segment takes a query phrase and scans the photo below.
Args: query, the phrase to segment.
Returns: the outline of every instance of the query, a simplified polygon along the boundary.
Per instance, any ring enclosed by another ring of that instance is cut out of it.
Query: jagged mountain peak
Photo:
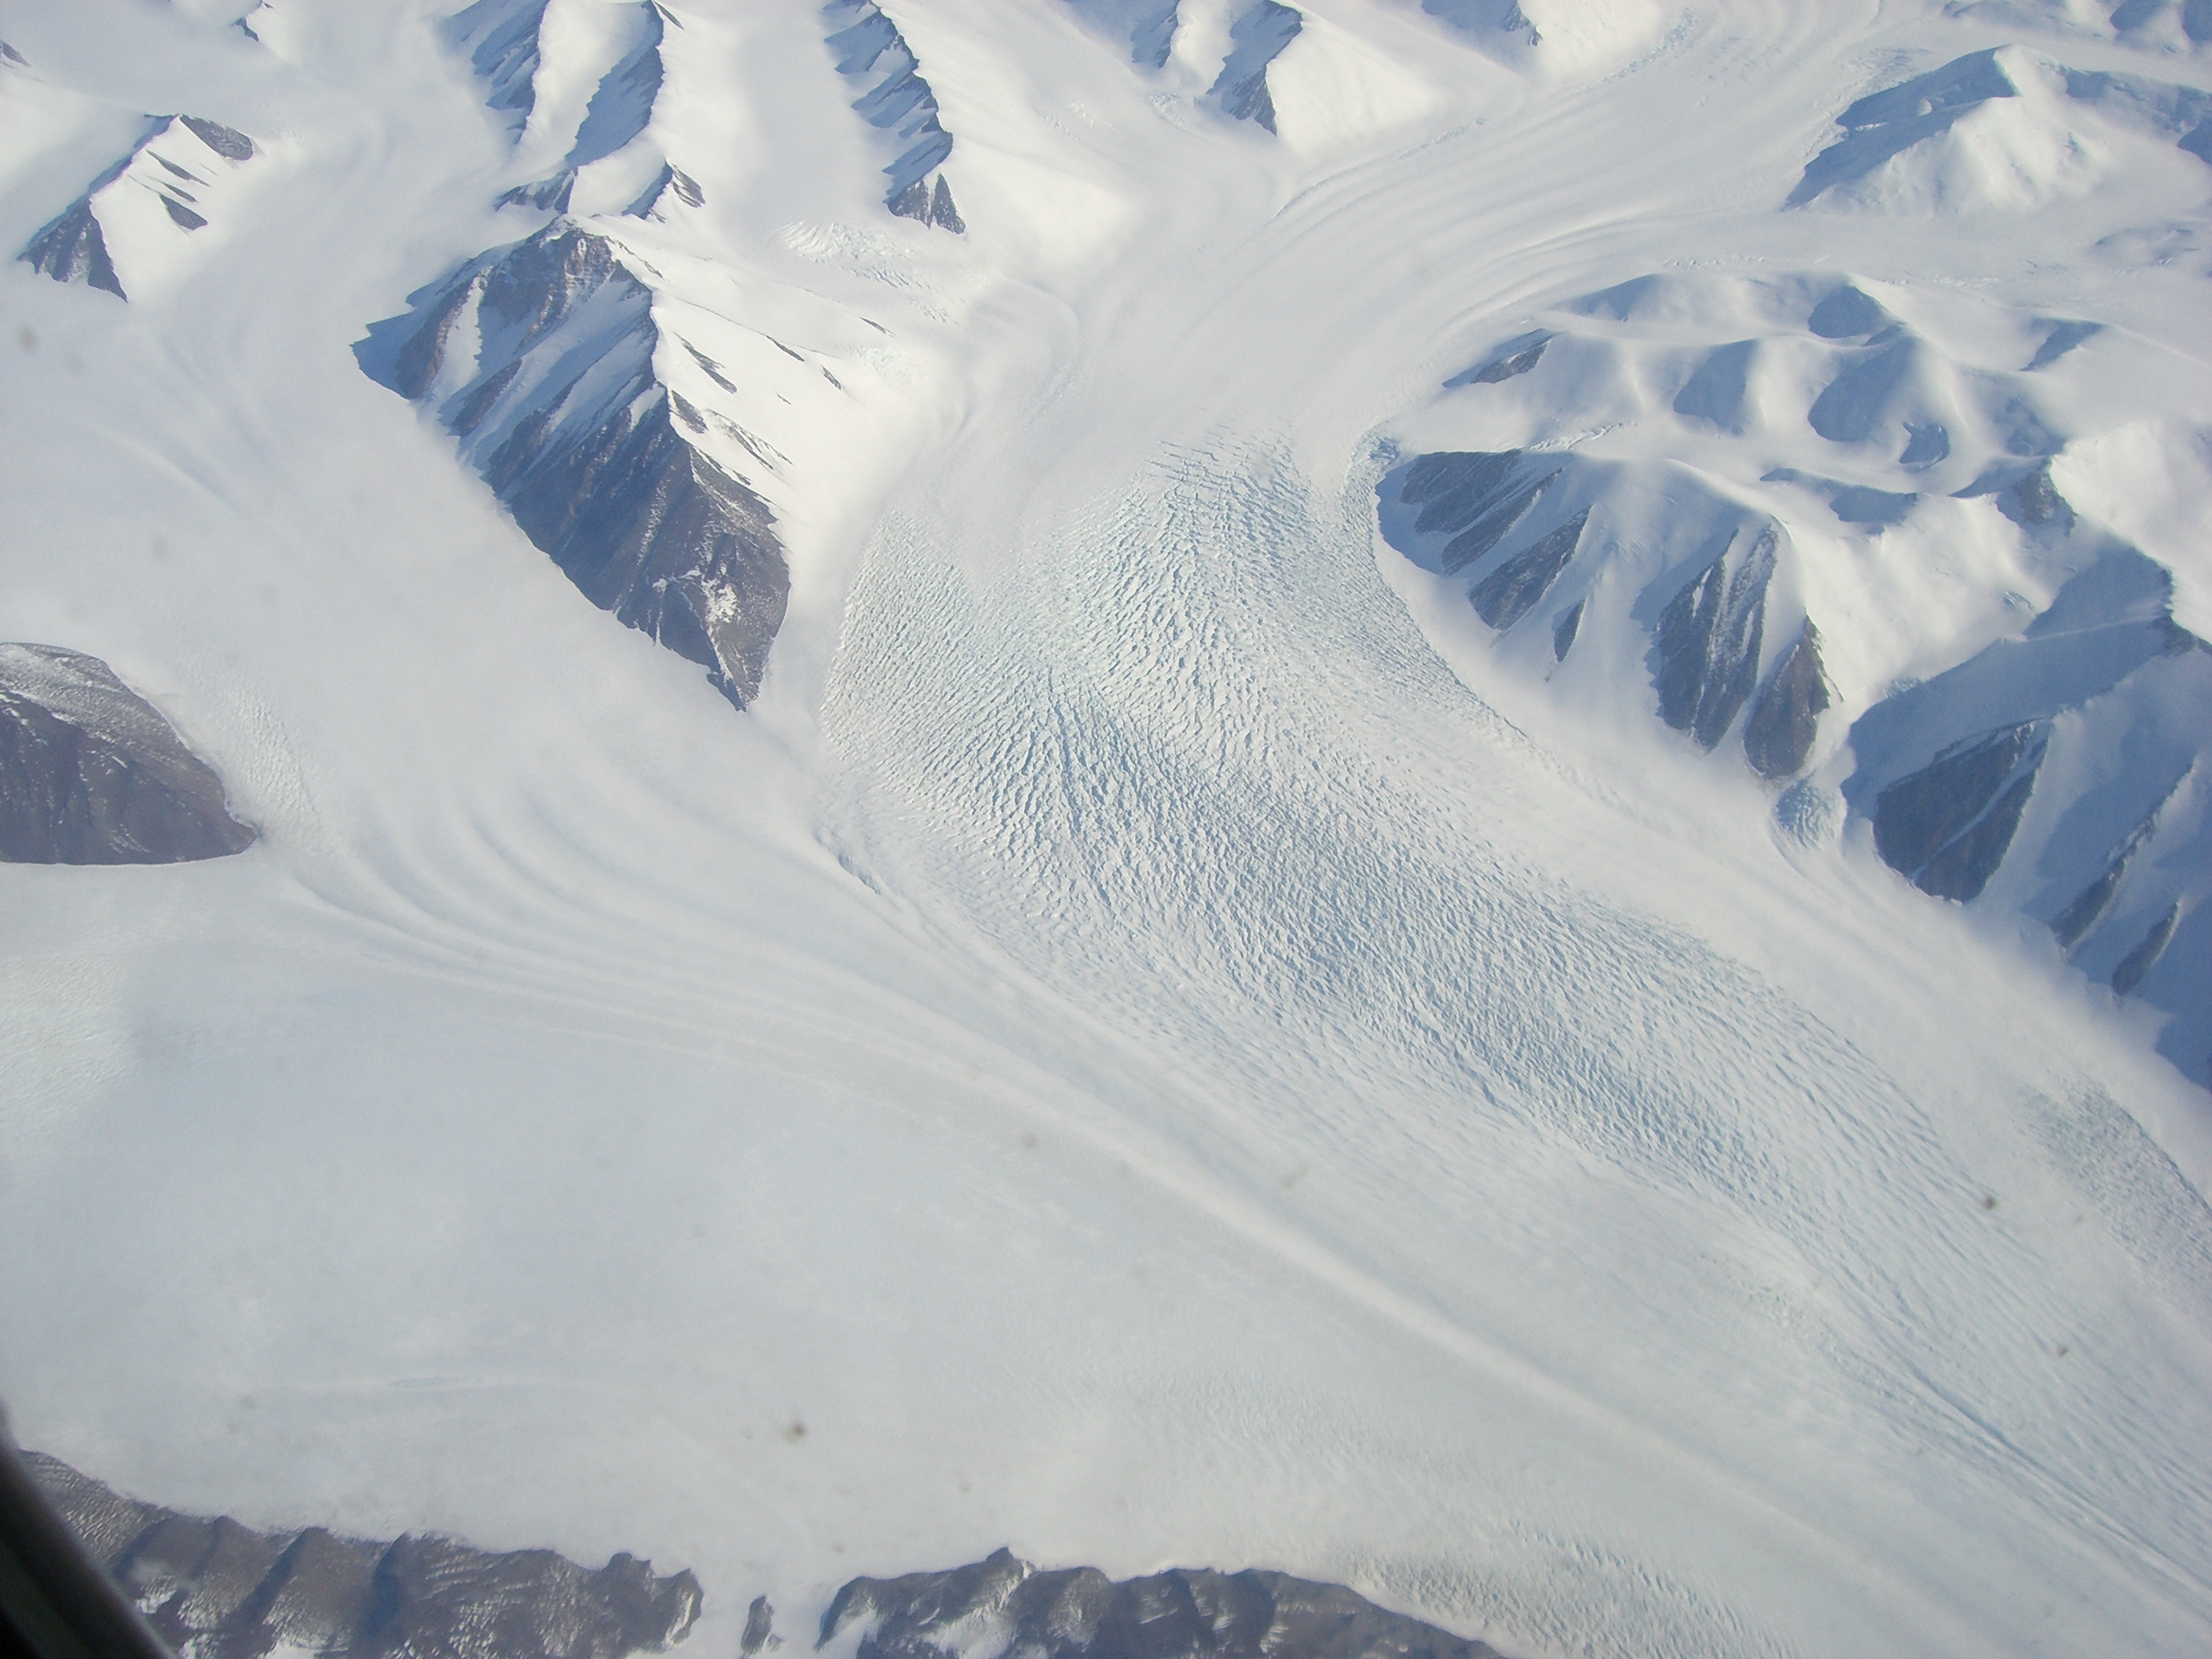
[[[169,283],[191,267],[198,249],[192,238],[240,206],[248,171],[261,152],[250,137],[205,117],[145,117],[142,137],[64,212],[39,230],[18,256],[22,262],[61,283],[82,283],[125,299]]]
[[[790,577],[771,509],[726,458],[732,445],[758,460],[763,453],[738,423],[715,411],[715,392],[736,389],[710,357],[665,335],[656,317],[656,293],[609,232],[559,217],[528,239],[489,252],[413,297],[411,311],[374,327],[359,351],[368,374],[434,415],[529,536],[595,604],[707,670],[711,682],[741,707],[757,693],[787,603]],[[689,398],[675,382],[686,368],[697,385]]]
[[[820,9],[837,73],[867,88],[851,105],[855,112],[885,135],[890,158],[882,169],[888,181],[884,203],[895,215],[925,222],[960,234],[965,228],[942,167],[953,151],[955,138],[943,126],[937,100],[915,56],[895,21],[872,0],[830,0]]]

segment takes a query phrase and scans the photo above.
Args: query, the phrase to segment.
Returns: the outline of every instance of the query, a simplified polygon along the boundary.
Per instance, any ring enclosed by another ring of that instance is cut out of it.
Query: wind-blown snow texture
[[[323,0],[0,0],[0,234],[21,251],[127,155],[145,240],[93,200],[127,303],[8,260],[0,638],[66,641],[149,691],[261,835],[251,856],[149,867],[0,865],[0,1390],[34,1441],[129,1488],[258,1528],[682,1561],[707,1589],[692,1646],[737,1648],[756,1594],[811,1632],[842,1584],[1013,1553],[1123,1583],[1178,1567],[1289,1573],[1514,1656],[2160,1655],[2212,1650],[2212,1108],[2206,774],[2212,171],[2191,137],[2212,72],[2186,6],[1364,0],[1183,0],[1159,54],[1158,13],[1048,0],[875,0],[900,50],[841,71],[862,7]],[[854,111],[911,64],[956,152],[962,234],[885,212],[886,167],[921,143]],[[253,143],[244,162],[146,147],[146,112],[191,111]],[[155,200],[165,156],[208,180],[189,230]]]

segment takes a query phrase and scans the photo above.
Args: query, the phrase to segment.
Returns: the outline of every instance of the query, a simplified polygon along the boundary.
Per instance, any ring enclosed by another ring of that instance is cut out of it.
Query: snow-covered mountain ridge
[[[0,237],[9,252],[0,635],[95,658],[204,760],[255,842],[236,856],[154,867],[1,865],[0,1384],[25,1436],[126,1486],[275,1535],[423,1534],[688,1565],[707,1589],[690,1646],[743,1650],[754,1592],[811,1631],[843,1586],[1012,1551],[1075,1613],[1281,1572],[1508,1655],[2182,1654],[2212,1644],[2212,1232],[2203,755],[2212,610],[2206,18],[2191,3],[1537,0],[0,0]],[[969,1651],[1027,1614],[1012,1589],[944,1637]]]

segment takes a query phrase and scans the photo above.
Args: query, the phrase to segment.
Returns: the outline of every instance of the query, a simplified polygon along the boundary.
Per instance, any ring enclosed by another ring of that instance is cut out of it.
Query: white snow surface
[[[136,111],[191,109],[282,149],[217,242],[130,305],[7,264],[0,635],[95,654],[173,720],[264,838],[236,859],[152,868],[0,867],[0,1381],[19,1437],[148,1498],[271,1525],[425,1530],[697,1570],[708,1601],[688,1648],[726,1652],[757,1592],[800,1638],[842,1581],[1016,1553],[1049,1565],[1269,1566],[1337,1581],[1522,1656],[2193,1655],[2212,1643],[2212,1106],[2154,1049],[2171,1022],[2066,967],[2039,921],[1914,892],[1857,836],[1789,834],[1738,756],[1689,750],[1652,720],[1645,665],[1614,654],[1558,694],[1376,532],[1389,453],[1546,442],[1635,483],[1780,522],[1851,697],[1961,664],[2051,604],[2062,580],[1961,486],[2005,441],[2008,386],[2042,412],[2075,509],[2172,568],[2177,618],[2203,626],[2209,166],[2145,130],[2092,190],[2035,145],[2004,140],[2021,189],[1954,211],[1995,151],[1903,153],[1911,186],[1782,206],[1855,100],[1985,50],[2203,92],[2212,74],[2178,20],[2130,35],[2096,7],[1702,0],[1679,8],[1523,6],[1541,40],[1512,51],[1410,0],[1300,0],[1305,26],[1270,72],[1280,137],[1206,108],[1232,9],[1194,1],[1159,71],[1060,0],[884,0],[959,140],[964,238],[896,219],[811,1],[668,0],[662,89],[636,139],[697,180],[702,205],[612,222],[664,326],[730,374],[712,404],[781,459],[720,450],[775,507],[793,587],[762,697],[740,715],[688,665],[592,607],[515,528],[438,427],[359,372],[350,347],[422,287],[547,219],[495,198],[567,154],[628,22],[548,30],[521,143],[427,0],[274,0],[235,30],[240,7],[0,0],[0,232],[19,247],[131,141]],[[1804,428],[1839,345],[1804,331],[1794,297],[1846,276],[1909,327],[1912,371],[1850,443]],[[1917,484],[1898,459],[1913,398],[1942,403],[1955,454]],[[1843,524],[1828,484],[1923,495],[1887,541]],[[1442,389],[1533,329],[1559,336],[1527,377]],[[1677,398],[1715,349],[1748,340],[1745,398]],[[2033,375],[2045,319],[2100,327]],[[1656,313],[1589,302],[1647,277],[1674,298]]]

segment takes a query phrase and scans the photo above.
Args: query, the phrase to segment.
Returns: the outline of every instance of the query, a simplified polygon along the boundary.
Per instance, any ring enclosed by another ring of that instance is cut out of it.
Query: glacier
[[[1036,1601],[1208,1595],[1262,1619],[1254,1586],[1510,1656],[2178,1655],[2212,1646],[2212,994],[2203,756],[2212,617],[2208,30],[2194,3],[1482,0],[0,0],[0,231],[7,295],[0,633],[102,662],[217,778],[246,855],[154,865],[0,861],[0,1389],[22,1440],[177,1516],[228,1516],[258,1539],[426,1536],[696,1575],[697,1651],[812,1644],[848,1585],[983,1585],[921,1642],[986,1658]]]

